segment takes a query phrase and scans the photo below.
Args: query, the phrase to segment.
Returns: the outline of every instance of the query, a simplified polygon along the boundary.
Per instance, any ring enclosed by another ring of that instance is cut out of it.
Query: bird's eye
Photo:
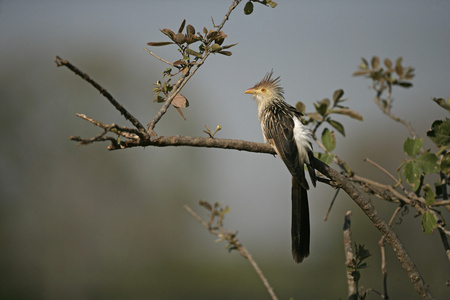
[[[262,92],[266,92],[266,89],[264,88],[261,89]]]

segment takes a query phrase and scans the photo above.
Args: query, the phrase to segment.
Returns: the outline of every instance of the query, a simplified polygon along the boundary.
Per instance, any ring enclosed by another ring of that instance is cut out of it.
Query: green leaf
[[[322,138],[321,136],[322,142],[327,150],[330,152],[331,152],[335,149],[336,145],[336,140],[334,134],[334,132],[330,132],[328,128],[325,128],[322,133]]]
[[[167,100],[163,97],[159,95],[154,99],[154,103],[155,102],[161,103],[166,101]]]
[[[215,45],[214,43],[211,47],[211,52],[215,52],[223,50],[221,49],[223,48],[219,45],[215,43]]]
[[[431,212],[427,210],[422,216],[422,225],[424,233],[431,234],[433,231],[437,226],[437,222],[434,216]]]
[[[248,1],[244,7],[244,13],[245,15],[249,15],[253,12],[254,6],[252,2],[250,1]]]
[[[420,184],[420,175],[421,175],[419,166],[414,162],[412,161],[408,161],[403,168],[403,175],[407,181],[413,189],[415,191],[419,188]]]
[[[405,153],[409,156],[413,158],[417,156],[418,155],[423,144],[423,139],[421,138],[410,139],[409,136],[405,141],[403,145],[403,149]]]
[[[395,84],[405,88],[409,88],[413,86],[413,84],[409,82],[401,81],[397,81]]]
[[[193,50],[189,48],[187,49],[186,50],[186,54],[196,56],[194,57],[202,58],[202,54],[200,54],[200,53]]]
[[[334,109],[330,112],[333,113],[334,113],[346,115],[354,119],[356,119],[362,121],[363,121],[363,119],[362,115],[355,111],[351,109],[347,108],[340,108],[338,109]]]
[[[443,156],[443,157],[441,161],[441,171],[445,174],[446,174],[450,173],[450,151]]]
[[[417,163],[424,173],[429,174],[434,173],[439,171],[438,157],[433,153],[427,152],[423,154],[416,158]]]
[[[300,101],[299,100],[296,104],[296,109],[301,113],[304,115],[305,113],[306,108],[304,103]]]
[[[344,136],[345,136],[345,132],[344,128],[342,124],[334,120],[331,120],[329,117],[326,121],[332,126],[340,133]]]
[[[274,1],[270,0],[266,0],[266,2],[271,8],[275,8],[277,5],[278,4]]]
[[[426,203],[428,206],[432,206],[434,204],[435,200],[435,194],[429,184],[427,184],[427,185],[423,187],[423,189],[425,193],[425,197]]]
[[[358,271],[354,271],[350,274],[353,276],[354,281],[358,282],[359,281],[361,276],[360,277],[360,272]]]
[[[445,121],[439,120],[434,121],[432,125],[432,129],[427,132],[427,136],[438,146],[450,147],[450,119],[447,118]]]
[[[344,93],[345,92],[341,89],[337,89],[339,90],[334,91],[333,96],[333,101],[335,105],[338,103],[339,103],[339,101],[342,97]]]
[[[445,109],[449,112],[450,112],[450,98],[447,99],[447,102],[445,99],[441,98],[433,98],[434,103],[435,102],[440,106]]]
[[[315,102],[314,105],[316,109],[316,110],[320,115],[325,116],[325,115],[328,111],[329,106],[330,104],[330,100],[326,98],[322,100],[317,102],[317,105]]]
[[[317,156],[317,158],[323,162],[328,165],[332,163],[334,158],[334,155],[330,155],[326,153],[321,153],[319,152]]]

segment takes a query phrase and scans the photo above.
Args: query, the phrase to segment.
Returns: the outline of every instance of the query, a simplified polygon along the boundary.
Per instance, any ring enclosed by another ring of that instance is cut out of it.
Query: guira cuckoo
[[[270,72],[258,83],[252,88],[246,90],[245,93],[250,94],[255,99],[258,109],[258,115],[265,141],[269,143],[283,161],[292,175],[292,223],[291,227],[292,249],[293,258],[295,262],[300,263],[303,259],[309,255],[310,239],[310,229],[309,212],[307,191],[309,188],[305,175],[304,165],[306,165],[313,185],[316,186],[316,178],[313,163],[312,139],[310,130],[302,124],[301,119],[303,115],[294,107],[285,102],[284,97],[284,91],[280,84],[280,77],[272,79],[272,72]]]

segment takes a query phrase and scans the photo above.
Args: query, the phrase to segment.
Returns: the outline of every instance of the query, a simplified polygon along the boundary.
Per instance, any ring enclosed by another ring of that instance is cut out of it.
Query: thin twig
[[[144,47],[145,50],[150,54],[159,60],[171,66],[175,66],[172,63],[158,56],[151,51]]]
[[[382,112],[395,121],[400,123],[404,125],[408,130],[412,138],[416,138],[416,134],[412,127],[410,123],[403,119],[394,115],[391,111],[392,105],[391,106],[392,100],[391,95],[392,91],[392,87],[389,83],[387,92],[386,105],[384,105],[381,99],[381,95],[384,89],[377,90],[377,95],[374,100],[374,101],[378,106]]]
[[[248,259],[255,271],[262,281],[273,300],[277,300],[278,299],[273,289],[256,262],[253,258],[249,251],[244,247],[236,237],[236,235],[232,235],[229,239],[226,237],[231,236],[225,233],[228,232],[222,228],[222,223],[223,219],[220,218],[217,225],[218,229],[219,230],[215,230],[211,225],[212,221],[211,219],[209,224],[205,221],[187,205],[184,205],[184,208],[203,226],[211,233],[220,237],[221,238],[225,238],[231,244],[235,247],[244,258]],[[211,218],[214,218],[215,214],[211,213]]]
[[[394,181],[396,185],[399,184],[398,179],[390,173],[384,168],[375,162],[368,158],[365,158],[364,161],[365,161],[379,169],[383,172]]]
[[[388,276],[387,269],[386,257],[385,248],[385,238],[386,237],[382,236],[379,242],[380,249],[381,253],[381,268],[383,279],[383,290],[382,299],[389,299],[389,298],[387,290],[387,274]],[[397,215],[401,210],[403,207],[403,205],[399,205],[396,209],[391,217],[390,222],[389,220],[388,226],[392,229],[393,227],[393,223]]]
[[[329,214],[336,199],[340,190],[341,189],[337,189],[335,194],[330,204],[324,217],[324,221],[327,221]]]
[[[77,116],[103,129],[108,132],[111,132],[129,139],[135,140],[139,141],[139,131],[135,129],[116,125],[114,123],[110,125],[105,124],[101,122],[88,117],[86,115],[82,114],[76,113]]]

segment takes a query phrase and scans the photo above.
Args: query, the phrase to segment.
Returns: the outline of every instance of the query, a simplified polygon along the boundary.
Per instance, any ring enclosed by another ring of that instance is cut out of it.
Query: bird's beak
[[[252,88],[248,89],[243,93],[248,94],[255,94],[255,90]]]

